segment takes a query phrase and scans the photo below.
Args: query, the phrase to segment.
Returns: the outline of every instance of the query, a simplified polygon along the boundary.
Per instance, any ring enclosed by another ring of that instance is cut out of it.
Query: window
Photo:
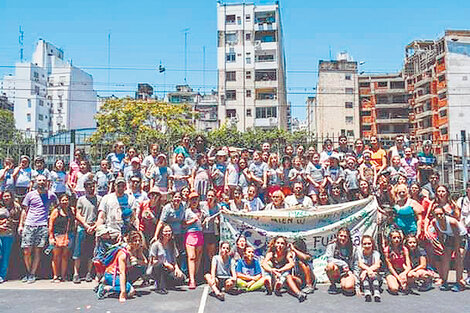
[[[35,94],[38,95],[39,95],[40,91],[40,88],[37,86],[35,86]]]
[[[387,96],[377,96],[377,104],[387,104],[389,103],[388,98]]]
[[[38,119],[39,121],[43,121],[44,120],[44,116],[42,114],[38,114]]]
[[[236,118],[236,109],[227,109],[226,112],[226,117],[229,118]]]
[[[369,110],[363,110],[365,111],[361,111],[360,114],[362,116],[371,116],[371,111]]]
[[[261,70],[255,71],[255,81],[273,81],[277,79],[276,70],[277,69],[274,69],[270,70]]]
[[[251,90],[246,90],[246,97],[249,98],[251,97]]]
[[[39,100],[39,104],[40,106],[44,106],[44,101],[43,100]]]
[[[367,88],[370,87],[370,83],[368,82],[360,82],[359,85],[359,87]]]
[[[226,62],[235,62],[236,58],[235,52],[234,49],[232,49],[227,53],[226,54]]]
[[[266,89],[257,89],[256,92],[256,99],[259,100],[272,100],[277,99],[277,89],[275,88],[268,88]]]
[[[231,44],[236,44],[238,40],[237,32],[227,32],[226,35],[226,43]]]
[[[38,72],[33,72],[33,77],[37,79],[39,78],[39,76]]]
[[[246,14],[245,18],[246,16],[246,20],[247,22],[251,21],[251,17],[250,14]]]
[[[31,99],[29,99],[27,100],[28,106],[28,108],[31,108],[32,107],[31,103]]]
[[[388,87],[388,82],[384,81],[386,82],[378,82],[378,87],[381,88]]]
[[[256,62],[271,62],[275,61],[275,55],[273,54],[259,54],[261,55],[256,55]]]
[[[249,32],[245,34],[245,40],[247,41],[251,41],[251,32],[250,34]]]
[[[353,107],[353,102],[345,102],[345,108],[350,109],[354,108]]]
[[[277,117],[277,107],[260,107],[256,108],[256,118],[264,118]]]
[[[236,72],[234,71],[227,71],[226,74],[226,81],[236,81]]]
[[[365,131],[370,131],[372,129],[372,125],[362,125],[362,130]]]
[[[255,40],[263,42],[276,42],[277,40],[276,31],[258,31],[256,32],[255,33]]]
[[[354,131],[352,130],[347,130],[347,136],[350,137],[354,137]]]
[[[448,128],[446,127],[442,128],[440,130],[441,135],[445,135],[448,134]]]
[[[236,16],[234,15],[226,15],[226,24],[235,24]]]
[[[353,124],[353,116],[346,116],[345,119],[345,123],[348,124]]]
[[[439,100],[446,99],[447,97],[447,92],[442,92],[444,93],[440,93],[438,96]]]
[[[393,89],[404,89],[405,87],[405,85],[404,81],[394,81],[390,82],[390,88]]]
[[[246,109],[246,115],[247,117],[251,117],[252,115],[252,109]]]
[[[236,100],[236,90],[227,90],[226,93],[226,100]]]
[[[439,116],[442,117],[446,117],[447,115],[447,110],[443,110],[439,112]]]
[[[275,11],[266,11],[262,12],[256,12],[255,15],[255,23],[261,24],[266,23],[274,23],[276,20],[276,15]]]
[[[246,64],[251,64],[251,57],[246,57]]]
[[[27,113],[27,122],[31,122],[31,114],[29,113]]]
[[[345,74],[345,80],[351,80],[351,74]]]
[[[353,88],[345,88],[345,93],[348,94],[353,94]]]
[[[247,71],[245,74],[247,80],[251,79],[251,71]]]
[[[237,24],[240,25],[241,25],[241,17],[239,16],[237,16]]]
[[[469,80],[468,79],[468,76],[462,76],[462,80],[465,81]]]

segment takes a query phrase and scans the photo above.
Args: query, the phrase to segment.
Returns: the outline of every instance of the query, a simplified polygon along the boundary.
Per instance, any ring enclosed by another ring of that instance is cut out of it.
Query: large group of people
[[[165,295],[170,288],[186,284],[191,290],[204,281],[210,286],[213,296],[223,301],[225,292],[264,290],[277,295],[286,290],[303,302],[315,289],[312,259],[305,241],[299,239],[292,242],[281,236],[271,238],[265,255],[257,255],[241,233],[234,244],[220,240],[221,213],[228,211],[247,212],[291,208],[314,210],[321,205],[332,205],[376,196],[379,205],[377,222],[378,232],[377,239],[364,234],[359,245],[353,245],[349,229],[342,228],[326,249],[327,263],[325,270],[330,283],[328,292],[349,295],[361,292],[366,301],[380,301],[383,281],[391,294],[429,290],[434,282],[442,290],[462,291],[466,285],[463,274],[467,267],[467,229],[470,225],[470,183],[465,195],[454,202],[447,187],[441,184],[430,140],[423,142],[422,151],[415,151],[404,136],[397,136],[395,145],[387,150],[383,149],[375,136],[366,143],[358,138],[351,146],[345,136],[340,136],[337,148],[328,138],[319,152],[313,147],[286,145],[281,153],[273,151],[269,142],[263,143],[260,150],[242,149],[227,147],[208,147],[203,135],[192,139],[186,134],[171,154],[163,153],[158,144],[151,144],[148,156],[118,141],[109,154],[97,164],[91,164],[84,152],[77,148],[72,161],[57,160],[52,168],[48,168],[42,157],[21,156],[17,166],[12,158],[6,158],[0,171],[0,284],[8,278],[10,259],[21,255],[24,261],[23,283],[35,283],[44,254],[51,254],[51,279],[54,284],[70,279],[75,283],[97,281],[95,291],[99,299],[116,292],[121,302],[133,296],[137,279],[144,285],[153,282],[155,291]],[[448,283],[448,274],[452,264],[456,270],[457,283]]]

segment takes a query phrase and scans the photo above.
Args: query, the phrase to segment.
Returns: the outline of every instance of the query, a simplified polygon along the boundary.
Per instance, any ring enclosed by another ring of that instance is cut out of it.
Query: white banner
[[[306,241],[308,252],[313,256],[315,273],[318,281],[323,283],[327,280],[324,270],[326,259],[323,255],[329,242],[335,237],[338,230],[343,227],[347,227],[351,232],[353,243],[359,246],[362,235],[367,234],[376,238],[377,228],[376,220],[378,204],[374,196],[366,199],[334,205],[322,206],[312,209],[294,208],[279,210],[251,212],[247,213],[239,212],[225,212],[221,224],[221,240],[226,240],[232,242],[242,233],[247,239],[248,243],[256,249],[257,255],[265,255],[269,240],[278,235],[282,235],[292,240],[301,238]]]

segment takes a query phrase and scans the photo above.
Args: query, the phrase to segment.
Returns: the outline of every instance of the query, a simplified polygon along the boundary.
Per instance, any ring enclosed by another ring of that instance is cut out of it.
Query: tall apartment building
[[[219,103],[218,118],[221,123],[228,121],[236,124],[238,129],[243,131],[252,128],[279,128],[288,129],[289,123],[289,111],[286,94],[285,60],[282,39],[282,30],[279,3],[271,5],[256,5],[247,3],[237,4],[224,4],[219,2],[217,7],[218,53],[218,87]]]
[[[377,136],[383,144],[388,145],[393,142],[394,138],[398,135],[407,135],[409,130],[409,114],[408,93],[405,87],[405,83],[401,73],[396,73],[392,74],[361,75],[358,77],[360,109],[360,137],[367,138],[373,135]]]
[[[16,124],[18,129],[45,136],[51,133],[64,130],[96,127],[95,118],[97,103],[97,96],[93,88],[93,81],[92,76],[64,60],[64,52],[50,43],[40,39],[37,43],[31,62],[16,63],[15,75],[4,76],[2,87],[3,92],[14,104],[14,113]]]
[[[351,61],[347,54],[340,54],[337,60],[333,61],[319,61],[319,67],[317,87],[317,93],[314,113],[316,133],[318,137],[336,137],[340,135],[345,135],[353,139],[359,135],[359,99],[357,62]]]
[[[470,131],[470,105],[470,31],[447,30],[442,38],[435,40],[416,40],[406,46],[404,73],[406,81],[406,87],[410,94],[409,103],[411,108],[410,119],[410,132],[414,140],[422,140],[430,139],[437,143],[435,147],[436,152],[441,152],[457,153],[457,145],[450,145],[448,140],[456,140],[460,135],[461,130]]]

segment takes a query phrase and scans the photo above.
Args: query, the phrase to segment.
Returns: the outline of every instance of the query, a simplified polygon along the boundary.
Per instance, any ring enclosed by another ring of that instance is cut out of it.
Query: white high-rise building
[[[289,112],[286,94],[285,60],[282,39],[282,31],[279,4],[257,6],[249,3],[235,4],[223,4],[219,2],[217,8],[218,50],[218,84],[219,104],[218,117],[221,124],[226,122],[236,124],[237,128],[242,131],[252,128],[289,128]]]
[[[91,75],[65,61],[63,51],[50,43],[40,39],[33,54],[32,62],[16,63],[15,75],[4,77],[2,89],[4,94],[14,103],[14,114],[17,128],[26,131],[30,131],[33,135],[37,133],[46,136],[57,131],[75,129],[96,127],[94,116],[96,113],[97,95],[93,88],[93,79]]]
[[[351,60],[347,54],[341,53],[335,61],[326,61],[320,60],[319,66],[316,101],[314,107],[315,107],[314,114],[316,132],[317,136],[334,138],[343,135],[352,138],[359,136],[359,107],[357,62]]]

